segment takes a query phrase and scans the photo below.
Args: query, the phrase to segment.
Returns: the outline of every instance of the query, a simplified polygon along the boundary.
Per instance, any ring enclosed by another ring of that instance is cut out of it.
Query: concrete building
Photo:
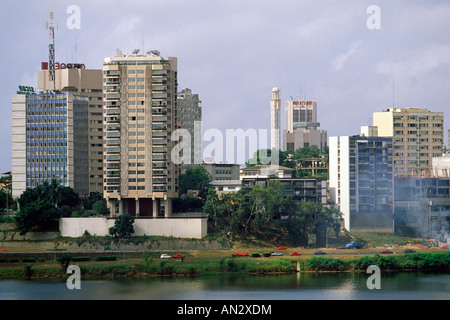
[[[157,53],[143,55],[135,54],[126,56],[122,55],[104,59],[103,70],[104,118],[104,195],[113,213],[157,217],[161,215],[171,216],[171,199],[177,196],[177,182],[179,165],[172,161],[171,152],[177,141],[171,141],[171,135],[178,125],[176,112],[177,94],[177,58],[164,58]],[[118,206],[116,211],[113,207],[117,200]]]
[[[292,178],[292,173],[294,169],[286,167],[281,166],[261,165],[256,165],[252,167],[242,168],[240,170],[240,180],[247,178],[260,178],[264,179],[273,178]]]
[[[187,88],[177,94],[177,110],[178,126],[179,128],[188,130],[191,140],[191,152],[190,163],[186,163],[185,165],[193,164],[194,165],[199,165],[202,161],[202,128],[201,124],[202,118],[202,103],[197,94],[193,94],[191,89]]]
[[[323,178],[295,178],[287,177],[283,178],[253,177],[246,177],[242,179],[242,189],[250,190],[253,185],[257,184],[266,186],[269,180],[272,181],[278,181],[283,187],[283,192],[285,196],[292,196],[293,201],[306,202],[310,201],[316,204],[320,204],[327,205],[327,180]]]
[[[239,180],[240,170],[240,165],[238,164],[220,163],[205,163],[202,165],[211,176],[212,180]]]
[[[392,138],[367,137],[359,136],[350,136],[330,137],[329,144],[329,184],[331,201],[339,206],[344,218],[345,228],[350,231],[358,231],[393,232],[393,181],[392,158]]]
[[[373,113],[373,125],[378,127],[378,137],[392,137],[393,141],[393,146],[394,174],[400,176],[423,175],[430,175],[432,170],[432,158],[441,156],[444,144],[443,123],[443,112],[432,112],[426,109],[412,108],[388,108],[386,111]]]
[[[445,238],[449,236],[450,202],[450,177],[403,177],[397,176],[395,179],[395,226],[397,234],[411,236],[432,238],[442,242],[446,242]]]
[[[220,197],[221,194],[231,192],[235,192],[239,191],[242,187],[242,185],[241,180],[213,180],[211,183],[211,187],[215,190],[219,197]]]
[[[31,91],[14,95],[12,100],[12,196],[17,199],[29,187],[33,187],[45,181],[58,180],[61,184],[71,187],[82,196],[89,194],[88,104],[88,97],[60,92],[49,92],[35,93]]]
[[[55,69],[55,82],[49,80],[49,72],[42,62],[42,70],[38,71],[38,88],[45,91],[49,90],[53,90],[53,87],[60,91],[86,96],[89,102],[88,109],[88,120],[89,172],[89,193],[103,192],[103,127],[102,123],[103,113],[103,96],[102,89],[103,85],[101,69],[84,69],[84,65],[80,64],[69,64],[70,68],[63,64],[58,64],[59,69]],[[66,68],[61,69],[62,65]]]
[[[318,128],[320,124],[317,119],[317,100],[289,100],[285,102],[285,129],[283,133],[283,149],[286,151],[294,151],[299,148],[307,147],[315,145],[320,149],[327,145],[327,132],[323,130],[319,130]]]
[[[270,103],[271,113],[271,149],[281,150],[281,110],[280,89],[275,87],[272,90],[272,95]]]
[[[450,177],[450,154],[446,153],[439,157],[433,157],[432,160],[432,176],[435,177]]]

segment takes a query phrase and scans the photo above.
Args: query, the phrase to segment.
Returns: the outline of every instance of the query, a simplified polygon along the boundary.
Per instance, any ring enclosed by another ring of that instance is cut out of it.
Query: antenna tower
[[[55,28],[57,29],[59,28],[59,24],[53,22],[54,12],[50,11],[49,15],[50,21],[46,23],[46,27],[49,31],[49,64],[48,68],[49,72],[49,81],[53,82],[53,89],[56,90],[55,69]]]

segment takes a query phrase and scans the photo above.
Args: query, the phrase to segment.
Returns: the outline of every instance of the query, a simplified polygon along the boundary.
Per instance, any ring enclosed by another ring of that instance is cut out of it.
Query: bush
[[[114,261],[116,260],[116,256],[100,256],[96,258],[95,261]]]
[[[90,257],[84,256],[74,256],[76,257],[72,257],[72,261],[76,262],[83,261],[90,261],[91,259]]]
[[[30,258],[32,257],[28,258],[22,258],[22,262],[36,262],[36,258]]]

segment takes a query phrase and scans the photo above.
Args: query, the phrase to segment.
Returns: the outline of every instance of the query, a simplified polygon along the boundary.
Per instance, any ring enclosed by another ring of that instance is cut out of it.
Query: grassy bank
[[[82,278],[87,279],[109,279],[123,277],[129,277],[170,276],[175,275],[186,276],[212,274],[241,273],[245,274],[266,273],[287,273],[296,272],[299,266],[301,272],[321,272],[326,271],[349,272],[365,272],[370,265],[376,265],[383,271],[441,271],[450,270],[450,253],[423,253],[419,253],[383,256],[378,255],[347,258],[337,258],[320,256],[304,257],[260,257],[256,258],[248,257],[233,258],[229,257],[203,257],[188,256],[184,259],[160,259],[156,256],[146,255],[140,258],[109,261],[78,259],[73,259],[70,264],[75,264],[80,267]],[[0,262],[0,279],[49,278],[66,278],[61,265],[53,261],[37,261],[32,263],[19,261],[13,262]]]

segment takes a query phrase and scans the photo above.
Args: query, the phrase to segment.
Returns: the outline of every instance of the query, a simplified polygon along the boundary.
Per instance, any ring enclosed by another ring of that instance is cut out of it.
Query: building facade
[[[185,129],[189,132],[191,149],[190,147],[190,163],[186,163],[186,165],[192,164],[197,165],[201,164],[202,160],[202,128],[201,124],[202,118],[202,103],[197,94],[193,94],[191,89],[186,88],[177,94],[177,115],[179,128]]]
[[[205,163],[202,165],[211,176],[212,180],[239,180],[240,172],[240,165],[238,164],[220,163]]]
[[[345,228],[350,231],[364,231],[393,232],[393,195],[392,138],[369,137],[359,136],[341,136],[339,137],[330,137],[329,146],[329,184],[331,201],[339,206],[344,218]]]
[[[126,56],[122,55],[105,59],[103,64],[104,102],[103,118],[104,132],[104,196],[107,200],[113,214],[125,214],[157,217],[161,215],[171,216],[171,199],[177,196],[178,165],[172,161],[171,152],[177,141],[172,141],[171,136],[172,132],[177,129],[177,58],[163,58],[159,54],[145,55],[134,54]]]
[[[393,148],[394,174],[400,176],[423,175],[430,175],[432,172],[432,158],[441,156],[444,144],[443,121],[444,116],[442,112],[432,112],[426,109],[412,108],[390,108],[385,111],[373,113],[373,125],[378,127],[378,136],[383,137],[392,137],[393,141]]]
[[[323,130],[319,130],[318,128],[320,124],[317,119],[317,100],[289,100],[285,102],[285,129],[283,135],[283,150],[294,152],[296,149],[315,145],[320,149],[327,145],[327,132]]]
[[[59,91],[82,95],[88,97],[88,118],[89,174],[89,193],[103,192],[103,126],[102,121],[103,115],[102,70],[92,69],[84,69],[80,67],[76,68],[55,69],[54,82],[49,80],[49,70],[38,70],[38,88],[45,91],[52,90],[54,86]]]
[[[447,242],[449,232],[450,210],[450,177],[403,177],[397,176],[395,179],[395,224],[397,233],[403,235],[435,239],[441,242]]]
[[[81,196],[89,195],[89,184],[88,111],[89,102],[87,97],[61,92],[43,92],[41,93],[19,94],[12,96],[12,156],[13,198],[17,198],[29,187],[37,186],[45,181],[49,182],[54,178],[62,184],[71,187]]]

